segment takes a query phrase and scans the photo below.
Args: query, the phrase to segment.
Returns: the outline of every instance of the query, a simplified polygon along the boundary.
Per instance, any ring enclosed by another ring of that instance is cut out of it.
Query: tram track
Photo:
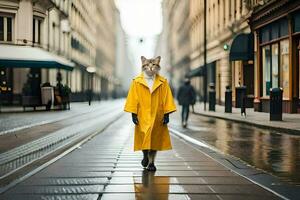
[[[58,152],[63,152],[66,147],[71,147],[87,138],[92,134],[96,132],[98,133],[122,114],[122,110],[120,104],[109,107],[105,106],[101,112],[95,112],[75,117],[73,123],[69,123],[67,126],[46,135],[42,137],[22,145],[0,154],[0,187],[4,187],[10,183],[28,173],[38,167],[52,158],[59,155]],[[56,122],[61,124],[63,120]],[[69,120],[71,119],[64,119]]]

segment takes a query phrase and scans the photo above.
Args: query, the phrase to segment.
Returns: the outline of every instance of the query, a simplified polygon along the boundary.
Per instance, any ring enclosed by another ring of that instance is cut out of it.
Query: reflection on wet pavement
[[[153,199],[164,200],[168,200],[169,188],[169,177],[166,177],[154,176],[155,173],[144,170],[143,173],[142,179],[142,183],[141,185],[138,181],[136,184],[136,180],[134,183],[135,195],[136,200],[149,200]],[[161,194],[158,197],[157,194]]]
[[[291,182],[294,184],[300,184],[300,170],[296,170],[300,168],[300,136],[290,135],[272,130],[268,130],[259,128],[244,124],[227,121],[221,119],[209,118],[200,116],[192,115],[187,128],[183,129],[179,123],[180,120],[173,120],[172,128],[173,126],[176,130],[181,131],[195,139],[200,140],[216,148],[225,153],[239,158],[256,167],[269,172],[277,176],[286,181]]]

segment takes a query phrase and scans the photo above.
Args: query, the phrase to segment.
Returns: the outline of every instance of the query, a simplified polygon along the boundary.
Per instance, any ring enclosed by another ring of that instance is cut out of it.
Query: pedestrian
[[[186,78],[185,77],[184,84],[180,86],[177,96],[177,99],[179,103],[182,107],[182,111],[181,115],[182,121],[182,125],[185,129],[187,127],[187,123],[189,115],[189,107],[190,105],[194,105],[196,100],[196,95],[195,90],[191,84],[190,83],[190,79]]]
[[[176,111],[174,100],[167,80],[158,73],[160,69],[160,56],[154,59],[147,59],[143,56],[141,57],[142,63],[142,73],[138,76],[134,78],[131,84],[126,101],[124,111],[132,113],[132,120],[135,125],[134,146],[134,151],[142,150],[143,154],[143,158],[141,162],[142,166],[149,171],[156,171],[155,162],[155,158],[157,151],[168,150],[172,149],[169,133],[167,125],[169,121],[169,114]]]

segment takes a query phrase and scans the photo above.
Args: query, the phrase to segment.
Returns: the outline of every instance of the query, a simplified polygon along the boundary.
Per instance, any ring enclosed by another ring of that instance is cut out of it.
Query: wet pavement
[[[83,105],[67,116],[60,112],[56,114],[57,118],[53,118],[49,117],[53,122],[42,125],[33,126],[12,132],[0,135],[0,188],[12,181],[25,174],[29,171],[41,165],[49,159],[50,159],[52,154],[55,154],[65,148],[80,141],[94,133],[102,130],[122,114],[123,101],[115,101],[113,102],[103,102],[98,105],[93,105],[93,109],[89,106],[87,112],[86,106]],[[37,121],[40,117],[40,113],[30,113],[29,115]],[[20,122],[24,122],[27,120],[20,120]]]
[[[24,129],[39,125],[42,125],[62,120],[74,117],[79,115],[92,113],[93,112],[101,111],[105,107],[109,107],[119,101],[124,101],[122,100],[113,100],[115,101],[110,101],[92,102],[92,106],[89,106],[87,102],[79,103],[71,103],[71,110],[57,110],[45,111],[29,112],[7,113],[0,113],[0,135],[2,135]]]
[[[226,154],[234,156],[253,166],[266,171],[277,176],[282,180],[295,185],[300,185],[300,136],[291,135],[274,130],[263,129],[241,123],[234,122],[215,118],[207,117],[191,114],[187,129],[183,129],[180,124],[179,113],[175,116],[176,120],[171,121],[171,126],[185,134],[197,140],[202,141]]]
[[[172,141],[174,149],[170,151],[159,152],[157,159],[157,166],[158,170],[154,173],[150,173],[141,169],[140,162],[142,156],[140,152],[133,152],[133,126],[128,115],[124,114],[123,116],[101,133],[73,151],[9,190],[0,197],[0,199],[10,200],[27,199],[33,200],[38,199],[119,199],[199,199],[278,199],[280,198],[233,172],[205,154],[187,143],[176,137],[172,137]]]

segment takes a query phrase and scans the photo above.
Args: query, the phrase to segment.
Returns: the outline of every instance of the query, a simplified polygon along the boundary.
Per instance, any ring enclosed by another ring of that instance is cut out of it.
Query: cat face
[[[152,76],[156,74],[158,74],[158,73],[160,69],[160,65],[159,65],[161,57],[159,55],[157,58],[153,59],[147,59],[143,56],[141,57],[142,63],[142,71],[146,73],[148,76]]]

